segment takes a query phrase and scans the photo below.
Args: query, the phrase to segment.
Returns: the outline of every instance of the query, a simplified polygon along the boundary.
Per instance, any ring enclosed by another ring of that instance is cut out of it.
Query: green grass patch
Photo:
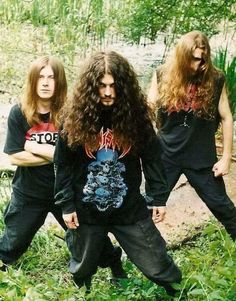
[[[99,269],[93,279],[91,293],[86,295],[84,288],[79,289],[74,285],[70,274],[67,267],[69,255],[65,242],[57,236],[63,237],[65,233],[57,227],[52,227],[48,228],[42,228],[37,234],[27,252],[22,256],[18,262],[9,268],[8,272],[0,272],[0,301],[77,301],[84,300],[99,301],[105,300],[110,301],[114,300],[121,301],[155,301],[165,301],[171,300],[162,288],[157,286],[145,278],[133,264],[127,259],[124,260],[124,267],[128,274],[129,279],[122,281],[118,287],[111,284],[110,280],[111,276],[110,269]],[[236,291],[236,245],[217,222],[211,222],[202,232],[200,236],[196,237],[177,249],[169,251],[182,270],[183,274],[183,279],[181,284],[176,286],[180,288],[180,295],[172,300],[181,301],[215,301],[219,300],[226,301],[235,301]],[[3,230],[4,225],[0,222],[0,231]],[[1,205],[2,212],[5,205]]]

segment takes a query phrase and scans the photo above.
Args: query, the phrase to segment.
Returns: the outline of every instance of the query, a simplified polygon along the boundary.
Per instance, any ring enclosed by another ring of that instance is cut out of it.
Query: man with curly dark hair
[[[199,31],[193,31],[181,36],[172,54],[166,61],[154,74],[148,97],[150,104],[158,113],[158,122],[160,126],[160,136],[163,149],[163,160],[170,189],[174,187],[180,176],[184,174],[199,196],[205,203],[214,216],[221,222],[234,240],[236,239],[236,208],[226,193],[223,177],[229,172],[232,152],[233,120],[228,100],[224,75],[212,65],[210,47],[207,37]],[[222,125],[223,139],[223,152],[222,156],[218,161],[216,152],[215,135],[220,121]]]
[[[59,136],[54,158],[56,166],[56,203],[62,207],[64,220],[69,229],[67,233],[67,242],[71,255],[69,268],[77,285],[90,287],[92,275],[96,273],[99,258],[108,232],[112,232],[130,259],[143,273],[148,279],[164,287],[169,294],[176,293],[171,283],[181,281],[181,272],[167,253],[165,242],[154,224],[163,220],[165,213],[165,206],[168,196],[168,188],[160,158],[160,146],[152,124],[152,115],[133,69],[125,58],[115,52],[100,52],[92,56],[85,65],[76,84],[70,107],[65,108],[63,119],[63,128]],[[152,217],[147,208],[145,200],[140,193],[140,188],[142,177],[142,169],[147,182],[149,194],[154,200]]]

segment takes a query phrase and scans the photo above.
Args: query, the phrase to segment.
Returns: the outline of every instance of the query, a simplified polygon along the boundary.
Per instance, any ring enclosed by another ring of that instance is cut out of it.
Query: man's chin
[[[104,102],[106,101],[102,102],[101,103],[103,107],[107,107],[108,108],[113,106],[114,102],[115,101]]]

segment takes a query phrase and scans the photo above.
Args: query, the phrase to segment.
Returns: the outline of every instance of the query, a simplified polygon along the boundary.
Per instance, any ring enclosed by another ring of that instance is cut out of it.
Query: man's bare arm
[[[222,158],[213,166],[213,170],[215,177],[228,174],[230,167],[232,153],[233,131],[233,120],[230,108],[226,90],[225,86],[224,85],[221,95],[219,104],[218,109],[221,119],[222,124],[223,144],[223,151]]]
[[[38,156],[26,151],[23,151],[19,152],[9,155],[9,158],[12,165],[23,166],[38,166],[50,164],[51,162],[42,157]]]
[[[147,96],[148,104],[152,109],[155,109],[156,104],[158,95],[157,84],[157,79],[156,72],[154,72],[150,86],[150,88],[149,88]]]
[[[54,153],[55,149],[55,146],[48,144],[40,144],[35,141],[31,141],[27,140],[24,147],[25,149],[25,151],[29,152],[37,156],[39,156],[47,160],[52,162],[53,160]]]

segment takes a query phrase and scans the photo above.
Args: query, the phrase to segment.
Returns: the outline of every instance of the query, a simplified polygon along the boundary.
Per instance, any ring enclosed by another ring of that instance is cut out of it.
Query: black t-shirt
[[[44,114],[40,114],[41,123],[31,126],[28,124],[19,106],[20,105],[14,105],[11,110],[8,119],[8,126],[7,135],[4,152],[10,155],[19,152],[24,151],[24,145],[26,140],[34,140],[41,144],[44,143],[55,145],[58,135],[58,131],[52,123],[48,122],[50,117],[49,113]],[[52,163],[47,165],[30,167],[22,166],[17,166],[17,168],[12,183],[12,187],[14,192],[26,198],[28,197],[48,201],[48,199],[53,199],[54,189],[54,167]]]
[[[163,160],[187,168],[200,169],[212,166],[217,161],[215,141],[215,133],[218,127],[219,121],[218,106],[220,97],[225,80],[223,75],[219,74],[215,81],[213,100],[213,104],[215,107],[215,118],[211,119],[205,119],[197,116],[192,108],[189,109],[169,112],[164,109],[160,109],[158,113],[161,121],[160,137],[163,149]]]

